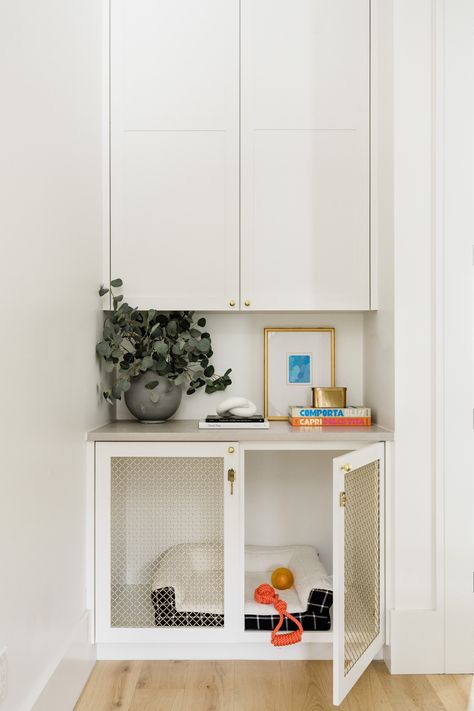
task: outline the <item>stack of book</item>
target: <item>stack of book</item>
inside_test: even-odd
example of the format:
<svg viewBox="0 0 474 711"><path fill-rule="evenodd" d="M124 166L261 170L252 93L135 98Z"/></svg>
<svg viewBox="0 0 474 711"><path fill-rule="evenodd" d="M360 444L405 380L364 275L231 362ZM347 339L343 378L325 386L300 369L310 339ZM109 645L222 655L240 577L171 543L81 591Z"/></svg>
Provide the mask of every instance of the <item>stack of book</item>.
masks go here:
<svg viewBox="0 0 474 711"><path fill-rule="evenodd" d="M289 406L289 421L292 426L299 427L309 427L342 426L348 427L359 426L371 426L371 409L366 407L326 408L311 408L307 406Z"/></svg>
<svg viewBox="0 0 474 711"><path fill-rule="evenodd" d="M238 417L226 415L224 416L212 415L208 415L205 420L199 421L199 429L269 429L269 422L261 415L256 414L250 417Z"/></svg>

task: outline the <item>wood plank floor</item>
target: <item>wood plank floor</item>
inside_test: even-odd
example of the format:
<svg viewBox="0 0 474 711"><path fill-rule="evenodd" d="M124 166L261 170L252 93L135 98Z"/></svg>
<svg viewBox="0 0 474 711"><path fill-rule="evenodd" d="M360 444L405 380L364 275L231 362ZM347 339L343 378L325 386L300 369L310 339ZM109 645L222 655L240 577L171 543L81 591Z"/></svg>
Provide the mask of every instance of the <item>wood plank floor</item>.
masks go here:
<svg viewBox="0 0 474 711"><path fill-rule="evenodd" d="M324 711L337 708L332 705L332 663L323 661L291 661L279 662L261 661L102 661L97 663L74 711L185 711ZM474 711L474 700L470 701L472 675L391 676L383 662L373 662L338 709L347 711Z"/></svg>

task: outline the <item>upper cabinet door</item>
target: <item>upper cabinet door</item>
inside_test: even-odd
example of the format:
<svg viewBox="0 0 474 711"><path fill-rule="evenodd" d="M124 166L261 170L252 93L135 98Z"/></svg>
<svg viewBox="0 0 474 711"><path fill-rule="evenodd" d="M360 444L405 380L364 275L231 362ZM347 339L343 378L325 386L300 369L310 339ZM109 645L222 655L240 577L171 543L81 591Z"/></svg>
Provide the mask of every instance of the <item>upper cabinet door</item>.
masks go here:
<svg viewBox="0 0 474 711"><path fill-rule="evenodd" d="M204 0L114 0L111 4L111 276L124 278L127 300L141 308L219 310L238 308L239 298L239 0Z"/></svg>
<svg viewBox="0 0 474 711"><path fill-rule="evenodd" d="M241 211L242 307L246 310L369 309L369 0L242 0L241 155Z"/></svg>

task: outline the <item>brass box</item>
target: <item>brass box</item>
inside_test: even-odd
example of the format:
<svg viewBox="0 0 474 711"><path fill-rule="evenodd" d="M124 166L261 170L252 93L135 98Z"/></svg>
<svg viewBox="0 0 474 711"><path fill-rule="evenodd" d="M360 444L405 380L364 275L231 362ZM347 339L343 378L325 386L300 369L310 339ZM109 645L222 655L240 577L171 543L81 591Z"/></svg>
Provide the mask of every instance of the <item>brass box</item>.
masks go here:
<svg viewBox="0 0 474 711"><path fill-rule="evenodd" d="M327 407L333 407L346 408L346 397L347 387L313 387L313 406L318 408Z"/></svg>

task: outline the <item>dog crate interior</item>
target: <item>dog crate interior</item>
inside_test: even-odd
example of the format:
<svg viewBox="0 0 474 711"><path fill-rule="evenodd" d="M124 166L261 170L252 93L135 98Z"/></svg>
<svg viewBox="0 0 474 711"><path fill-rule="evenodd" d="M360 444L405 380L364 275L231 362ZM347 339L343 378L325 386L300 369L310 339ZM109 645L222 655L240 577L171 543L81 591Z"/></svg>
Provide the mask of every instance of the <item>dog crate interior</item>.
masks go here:
<svg viewBox="0 0 474 711"><path fill-rule="evenodd" d="M278 595L288 602L288 612L299 612L305 630L326 631L330 628L330 609L332 605L333 534L332 529L332 482L333 458L343 453L342 451L250 451L245 455L245 630L265 630L273 628L275 620L263 619L267 615L279 617L273 606L258 605L254 599L254 591L260 583L271 583L272 572L279 568L287 568L293 575L286 582L290 586L285 590L277 590Z"/></svg>
<svg viewBox="0 0 474 711"><path fill-rule="evenodd" d="M218 457L113 457L111 469L111 625L116 628L177 627L218 627L224 624L224 550L223 459Z"/></svg>

